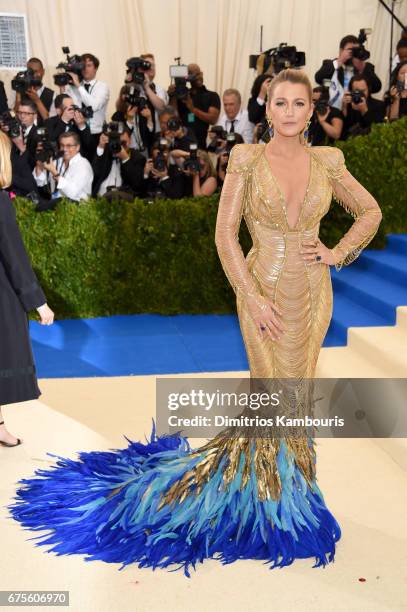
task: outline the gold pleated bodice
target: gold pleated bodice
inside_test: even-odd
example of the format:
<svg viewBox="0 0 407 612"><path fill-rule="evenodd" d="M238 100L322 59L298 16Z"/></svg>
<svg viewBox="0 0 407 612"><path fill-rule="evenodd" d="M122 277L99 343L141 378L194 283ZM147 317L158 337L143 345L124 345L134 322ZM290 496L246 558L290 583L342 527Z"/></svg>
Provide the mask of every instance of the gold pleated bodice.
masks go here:
<svg viewBox="0 0 407 612"><path fill-rule="evenodd" d="M303 241L313 240L319 236L320 221L329 210L333 196L355 219L351 228L332 250L338 270L355 259L376 233L381 219L381 212L375 198L347 171L342 150L332 147L307 147L311 159L309 181L296 224L290 228L283 195L265 154L265 145L255 145L236 145L232 150L220 200L216 230L216 245L225 272L236 293L239 320L249 362L251 376L258 378L313 378L320 349L331 319L333 302L330 269L328 264L306 262L300 252ZM245 296L256 294L272 300L282 313L280 319L285 329L279 341L273 340L267 335L262 340L246 307ZM238 241L238 230L243 215L253 240L253 245L248 255L244 257Z"/></svg>

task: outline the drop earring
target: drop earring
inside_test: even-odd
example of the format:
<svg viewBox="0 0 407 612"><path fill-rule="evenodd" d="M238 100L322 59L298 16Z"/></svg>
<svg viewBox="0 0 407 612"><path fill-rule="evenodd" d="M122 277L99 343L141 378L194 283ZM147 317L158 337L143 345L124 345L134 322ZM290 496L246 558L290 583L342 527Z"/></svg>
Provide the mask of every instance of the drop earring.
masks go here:
<svg viewBox="0 0 407 612"><path fill-rule="evenodd" d="M269 127L269 131L270 137L273 137L274 131L272 119L267 115L266 114L266 119Z"/></svg>
<svg viewBox="0 0 407 612"><path fill-rule="evenodd" d="M309 127L311 123L311 119L308 119L308 120L304 129L301 133L302 135L302 141L305 146L311 146L311 144L312 143L308 142L309 134Z"/></svg>

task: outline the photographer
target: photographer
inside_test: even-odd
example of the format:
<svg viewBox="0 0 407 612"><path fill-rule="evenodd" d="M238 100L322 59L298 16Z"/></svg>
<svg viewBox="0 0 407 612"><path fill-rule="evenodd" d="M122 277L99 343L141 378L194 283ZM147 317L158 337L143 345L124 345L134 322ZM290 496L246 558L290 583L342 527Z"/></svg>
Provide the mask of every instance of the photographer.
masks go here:
<svg viewBox="0 0 407 612"><path fill-rule="evenodd" d="M247 108L248 110L248 118L251 123L256 125L260 123L265 119L266 107L267 89L272 79L271 75L267 74L261 74L256 77L251 90L251 96L248 102Z"/></svg>
<svg viewBox="0 0 407 612"><path fill-rule="evenodd" d="M35 84L30 87L19 90L16 91L16 96L14 108L17 112L19 107L22 97L30 99L36 106L37 110L37 116L36 125L40 127L44 124L45 120L50 116L50 112L53 112L53 105L55 92L49 88L43 85L42 81L45 73L42 61L37 58L30 58L27 63L27 71L32 75L32 79Z"/></svg>
<svg viewBox="0 0 407 612"><path fill-rule="evenodd" d="M150 63L150 68L144 72L144 80L143 87L149 102L150 109L153 113L154 132L156 133L160 131L159 122L159 112L163 110L168 104L168 93L159 85L154 82L156 74L156 68L154 55L148 53L139 56Z"/></svg>
<svg viewBox="0 0 407 612"><path fill-rule="evenodd" d="M115 125L108 124L107 129L101 134L93 163L94 179L92 189L93 196L101 196L107 193L108 197L117 197L124 200L131 201L142 192L144 180L144 170L146 163L146 158L137 151L130 148L131 132L127 126L118 124L123 131L112 129Z"/></svg>
<svg viewBox="0 0 407 612"><path fill-rule="evenodd" d="M154 140L154 131L153 116L145 97L138 95L138 89L134 94L132 85L125 85L121 88L118 100L116 102L116 110L110 120L125 123L131 131L131 142L130 147L138 151L147 158L150 149Z"/></svg>
<svg viewBox="0 0 407 612"><path fill-rule="evenodd" d="M350 136L370 133L372 123L380 123L384 121L385 113L385 102L371 97L368 82L362 77L356 76L351 79L349 86L350 91L344 94L342 110L344 117L344 123L343 132L341 139L345 140Z"/></svg>
<svg viewBox="0 0 407 612"><path fill-rule="evenodd" d="M361 36L347 35L340 42L339 53L338 57L333 60L325 59L321 67L315 74L315 80L319 85L324 85L324 80L330 80L330 105L341 110L344 92L348 89L351 78L357 74L366 79L369 84L370 90L373 93L380 91L382 85L380 80L374 72L374 65L362 58L371 55L364 48L360 42Z"/></svg>
<svg viewBox="0 0 407 612"><path fill-rule="evenodd" d="M75 72L68 72L72 80L72 84L61 87L61 93L67 93L75 102L77 106L91 107L93 111L93 117L89 119L89 125L93 140L94 150L96 149L106 116L106 112L109 98L109 89L106 83L96 79L97 71L99 67L99 60L93 55L89 53L85 53L81 57L83 64L83 68L81 72L82 81Z"/></svg>
<svg viewBox="0 0 407 612"><path fill-rule="evenodd" d="M228 163L230 153L235 144L242 144L243 140L240 134L234 133L230 133L222 135L217 132L217 136L225 137L225 140L219 139L217 143L220 148L216 149L217 156L216 173L217 177L217 181L219 188L222 188L223 184L226 174L226 170Z"/></svg>
<svg viewBox="0 0 407 612"><path fill-rule="evenodd" d="M166 106L159 114L159 123L162 137L167 139L170 143L170 149L188 152L191 144L197 144L196 136L192 130L183 125L175 110L172 106Z"/></svg>
<svg viewBox="0 0 407 612"><path fill-rule="evenodd" d="M179 166L170 162L170 155L169 142L162 138L157 142L153 144L152 151L152 156L147 161L144 172L144 196L153 199L157 197L173 199L179 199L184 197L185 193L186 177Z"/></svg>
<svg viewBox="0 0 407 612"><path fill-rule="evenodd" d="M249 120L248 115L248 111L241 108L241 95L239 91L235 89L227 89L223 94L223 102L224 112L220 118L218 124L223 127L226 132L234 132L239 134L243 137L243 142L249 144L253 143L253 138L255 127Z"/></svg>
<svg viewBox="0 0 407 612"><path fill-rule="evenodd" d="M192 84L186 96L182 96L182 99L177 97L176 85L172 84L168 90L171 105L176 109L183 124L190 128L194 133L196 137L200 148L205 150L208 127L217 123L220 112L221 104L219 95L215 92L207 90L203 83L203 74L200 68L197 64L192 63L188 65L188 81Z"/></svg>
<svg viewBox="0 0 407 612"><path fill-rule="evenodd" d="M185 190L185 196L210 196L217 190L217 174L209 155L206 151L191 149L189 156L185 161L183 165L183 172L187 178ZM197 152L195 157L193 151Z"/></svg>
<svg viewBox="0 0 407 612"><path fill-rule="evenodd" d="M51 141L57 143L61 134L70 131L78 132L81 147L80 151L83 156L92 162L94 153L93 148L93 139L89 127L86 122L85 118L78 106L75 106L73 100L66 94L59 94L55 99L55 105L56 115L45 121L45 128L46 126Z"/></svg>
<svg viewBox="0 0 407 612"><path fill-rule="evenodd" d="M390 87L389 92L387 95L387 110L386 114L391 122L403 116L407 115L407 59L398 64L392 73L390 80Z"/></svg>
<svg viewBox="0 0 407 612"><path fill-rule="evenodd" d="M10 113L6 113L1 117L0 126L1 130L8 136L12 143L11 154L10 154L12 169L12 182L10 190L18 195L25 196L38 191L36 184L32 176L32 170L35 164L35 153L37 144L36 135L37 129L34 123L37 115L34 103L28 99L23 99L20 104L16 117L12 117Z"/></svg>
<svg viewBox="0 0 407 612"><path fill-rule="evenodd" d="M344 120L343 113L336 108L329 105L329 90L327 87L319 86L313 89L312 99L314 106L314 111L311 118L311 122L309 128L309 141L312 146L324 146L333 144L341 136Z"/></svg>
<svg viewBox="0 0 407 612"><path fill-rule="evenodd" d="M0 115L8 111L8 102L3 81L0 81Z"/></svg>
<svg viewBox="0 0 407 612"><path fill-rule="evenodd" d="M49 184L53 202L48 208L53 208L58 200L62 197L68 198L74 201L86 200L91 194L92 189L93 173L92 168L88 160L81 156L79 152L80 148L80 142L79 135L75 132L69 131L60 135L59 140L60 147L63 157L56 160L51 159L47 162L37 161L33 173L36 182L39 188Z"/></svg>

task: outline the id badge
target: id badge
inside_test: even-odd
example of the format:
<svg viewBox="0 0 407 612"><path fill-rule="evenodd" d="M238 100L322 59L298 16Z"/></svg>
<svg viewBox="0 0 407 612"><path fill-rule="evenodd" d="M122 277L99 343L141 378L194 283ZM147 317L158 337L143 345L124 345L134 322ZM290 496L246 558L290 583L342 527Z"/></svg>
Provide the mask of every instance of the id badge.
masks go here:
<svg viewBox="0 0 407 612"><path fill-rule="evenodd" d="M195 121L195 117L194 113L190 112L189 111L187 118L188 123L194 123Z"/></svg>

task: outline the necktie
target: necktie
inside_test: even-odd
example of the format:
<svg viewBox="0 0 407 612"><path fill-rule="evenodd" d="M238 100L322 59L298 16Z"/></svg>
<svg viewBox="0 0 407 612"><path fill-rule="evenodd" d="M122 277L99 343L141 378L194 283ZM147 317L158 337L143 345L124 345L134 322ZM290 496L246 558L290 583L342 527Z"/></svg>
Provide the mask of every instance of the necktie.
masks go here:
<svg viewBox="0 0 407 612"><path fill-rule="evenodd" d="M23 140L24 145L26 142L26 130L27 130L26 126L23 125L21 128L21 132Z"/></svg>
<svg viewBox="0 0 407 612"><path fill-rule="evenodd" d="M234 133L235 129L234 131L234 125L236 121L237 120L230 120L231 125L230 130L229 132L232 133Z"/></svg>
<svg viewBox="0 0 407 612"><path fill-rule="evenodd" d="M156 87L155 83L151 82L150 85L151 90L155 93L156 93Z"/></svg>
<svg viewBox="0 0 407 612"><path fill-rule="evenodd" d="M91 86L90 83L84 83L84 86L87 92L89 92L90 86Z"/></svg>

